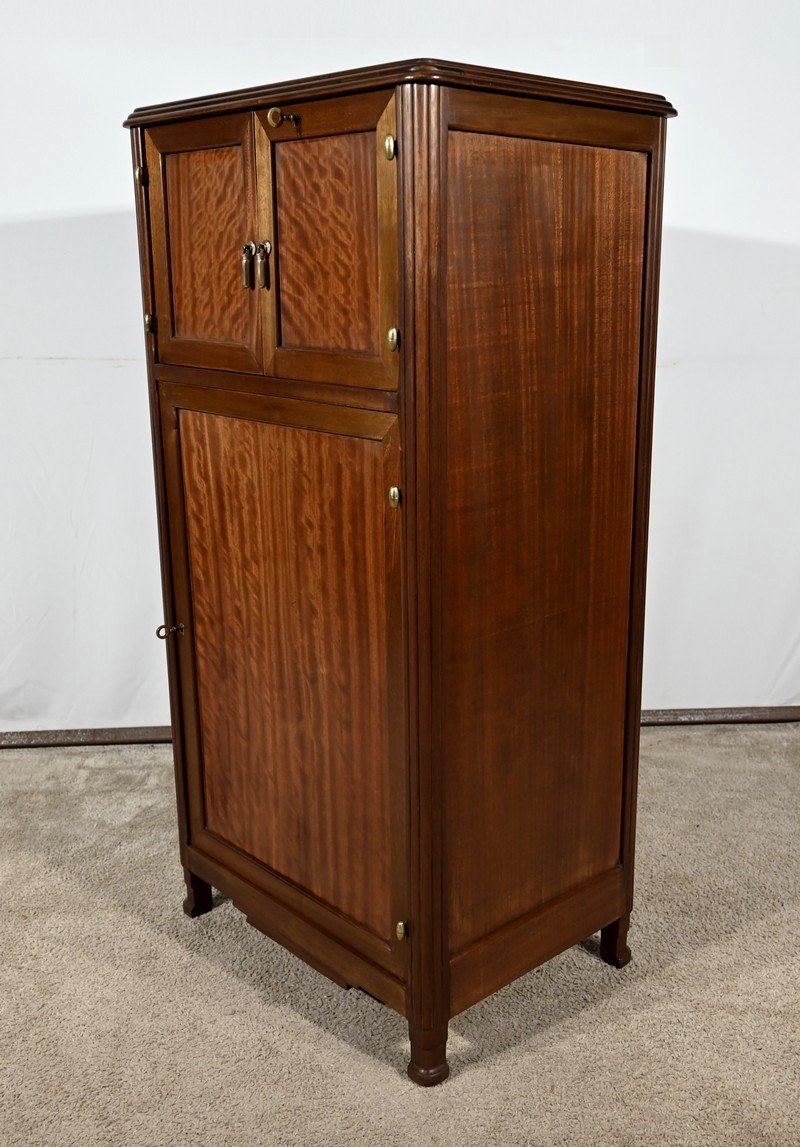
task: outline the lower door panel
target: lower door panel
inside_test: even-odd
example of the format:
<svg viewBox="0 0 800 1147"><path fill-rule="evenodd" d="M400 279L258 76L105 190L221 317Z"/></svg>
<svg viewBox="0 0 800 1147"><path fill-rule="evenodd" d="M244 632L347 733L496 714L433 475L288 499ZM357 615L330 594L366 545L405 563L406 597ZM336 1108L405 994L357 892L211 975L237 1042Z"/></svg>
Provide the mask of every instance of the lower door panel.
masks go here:
<svg viewBox="0 0 800 1147"><path fill-rule="evenodd" d="M404 956L393 928L402 915L403 834L390 831L396 813L404 818L406 788L402 739L402 629L400 579L400 513L389 504L388 487L398 484L400 459L396 416L299 401L162 384L161 394L176 612L187 630L179 642L192 845L395 974Z"/></svg>

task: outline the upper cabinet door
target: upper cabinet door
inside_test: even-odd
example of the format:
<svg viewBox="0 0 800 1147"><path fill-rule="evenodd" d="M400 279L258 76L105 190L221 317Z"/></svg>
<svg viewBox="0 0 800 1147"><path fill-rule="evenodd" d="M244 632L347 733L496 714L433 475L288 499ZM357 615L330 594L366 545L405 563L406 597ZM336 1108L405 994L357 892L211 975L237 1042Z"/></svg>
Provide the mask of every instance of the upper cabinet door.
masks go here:
<svg viewBox="0 0 800 1147"><path fill-rule="evenodd" d="M262 371L261 298L255 284L253 258L243 257L244 245L258 242L252 114L242 113L153 128L145 134L150 187L153 264L156 309L157 357L160 362L237 371Z"/></svg>
<svg viewBox="0 0 800 1147"><path fill-rule="evenodd" d="M294 379L388 389L397 388L400 356L393 334L399 334L398 235L398 164L395 159L397 130L394 94L383 91L342 98L284 105L256 113L261 241L271 243L264 289L264 361L266 373Z"/></svg>

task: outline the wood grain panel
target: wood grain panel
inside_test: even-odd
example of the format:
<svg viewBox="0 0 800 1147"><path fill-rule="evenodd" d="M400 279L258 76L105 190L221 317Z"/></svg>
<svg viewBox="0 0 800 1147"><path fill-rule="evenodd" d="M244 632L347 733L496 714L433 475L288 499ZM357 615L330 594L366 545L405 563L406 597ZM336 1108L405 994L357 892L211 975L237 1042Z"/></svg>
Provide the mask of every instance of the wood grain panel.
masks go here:
<svg viewBox="0 0 800 1147"><path fill-rule="evenodd" d="M356 133L282 142L275 145L276 192L280 286L280 340L282 346L340 351L377 352L378 282L378 227L375 132Z"/></svg>
<svg viewBox="0 0 800 1147"><path fill-rule="evenodd" d="M256 290L241 285L241 253L244 243L256 239L256 180L252 117L244 114L151 128L146 133L148 192L152 233L153 284L156 318L155 361L231 371L262 371L260 303Z"/></svg>
<svg viewBox="0 0 800 1147"><path fill-rule="evenodd" d="M396 422L383 441L184 409L179 421L193 605L193 620L207 828L387 940L392 930L389 814L390 778L387 618L394 605L389 599L399 555L399 515L388 507L387 483L397 455ZM390 416L363 414L373 420Z"/></svg>
<svg viewBox="0 0 800 1147"><path fill-rule="evenodd" d="M239 267L239 256L243 243L251 238L246 233L248 218L247 187L242 147L229 146L168 154L164 159L167 209L169 225L169 257L172 289L173 331L175 337L241 344L248 342L251 326L252 292L242 288Z"/></svg>
<svg viewBox="0 0 800 1147"><path fill-rule="evenodd" d="M647 157L640 153L460 131L448 134L446 220L446 445L442 539L442 751L446 777L449 929L453 953L618 864L620 849L630 571Z"/></svg>

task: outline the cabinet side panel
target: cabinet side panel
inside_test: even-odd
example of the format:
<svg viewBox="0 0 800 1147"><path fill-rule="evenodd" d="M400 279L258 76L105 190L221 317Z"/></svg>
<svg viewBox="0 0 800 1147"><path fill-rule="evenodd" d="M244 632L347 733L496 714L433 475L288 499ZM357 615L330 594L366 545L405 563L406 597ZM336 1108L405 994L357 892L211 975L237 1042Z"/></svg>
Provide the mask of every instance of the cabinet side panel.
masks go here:
<svg viewBox="0 0 800 1147"><path fill-rule="evenodd" d="M180 418L206 826L209 831L386 940L392 935L389 730L387 601L394 560L386 535L397 528L386 498L386 455L396 438L378 441L184 409Z"/></svg>
<svg viewBox="0 0 800 1147"><path fill-rule="evenodd" d="M648 156L638 152L453 130L447 140L445 368L446 411L442 586L443 745L448 821L448 907L451 954L611 869L620 861L624 741L643 253Z"/></svg>

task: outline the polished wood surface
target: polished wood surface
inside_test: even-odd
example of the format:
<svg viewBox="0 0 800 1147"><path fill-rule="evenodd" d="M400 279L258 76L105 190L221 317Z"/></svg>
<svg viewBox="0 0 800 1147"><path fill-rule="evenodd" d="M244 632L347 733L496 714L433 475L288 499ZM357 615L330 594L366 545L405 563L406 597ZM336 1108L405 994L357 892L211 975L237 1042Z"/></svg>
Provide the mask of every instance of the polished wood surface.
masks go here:
<svg viewBox="0 0 800 1147"><path fill-rule="evenodd" d="M199 853L220 870L256 889L264 907L254 914L251 897L237 896L259 928L274 936L275 929L266 926L271 915L296 915L303 918L303 949L306 953L309 927L336 944L338 950L358 952L359 975L352 981L395 1007L399 983L404 981L409 945L394 932L388 940L368 928L208 829L204 796L204 751L198 670L191 622L185 622L185 634L166 643L177 660L180 691L172 709L182 716L176 731L176 754L179 748L187 831L195 856ZM341 436L384 445L384 490L397 483L399 467L395 449L397 418L387 413L334 404L191 385L184 379L196 372L174 368L184 381L158 383L159 414L163 447L164 491L170 525L169 541L172 576L172 617L192 619L194 589L189 545L180 420L185 412L311 431L323 436ZM405 823L408 815L408 777L406 764L405 663L403 644L401 567L402 549L399 539L403 511L398 509L387 519L385 571L386 693L387 769L393 830L383 842L389 854L391 918L395 923L405 916L407 904L408 838L397 826ZM232 896L231 883L213 878L215 887L225 887ZM202 875L205 871L192 858L185 864ZM288 934L283 923L279 935Z"/></svg>
<svg viewBox="0 0 800 1147"><path fill-rule="evenodd" d="M187 129L183 125L155 128L147 133L148 167L153 218L157 357L160 361L233 370L261 370L260 301L255 290L242 287L241 248L254 237L256 226L256 189L251 116L239 115L204 121Z"/></svg>
<svg viewBox="0 0 800 1147"><path fill-rule="evenodd" d="M207 829L388 940L392 933L389 860L390 831L387 672L387 532L397 530L397 517L388 506L385 467L387 449L396 451L396 433L378 441L185 410L179 420L194 617L193 632L198 684Z"/></svg>
<svg viewBox="0 0 800 1147"><path fill-rule="evenodd" d="M446 1049L450 1012L448 955L444 911L445 808L443 795L445 771L436 733L435 711L439 629L434 592L440 547L436 543L441 502L441 475L444 425L437 387L441 374L436 362L440 331L436 316L440 285L440 221L438 208L442 187L442 168L439 144L441 93L437 87L407 87L401 106L405 129L400 152L406 196L404 207L406 306L406 370L412 382L402 393L407 501L409 696L409 750L411 757L410 837L412 841L409 910L414 929L409 963L408 1008L411 1055L407 1073L418 1084L430 1087L449 1076Z"/></svg>
<svg viewBox="0 0 800 1147"><path fill-rule="evenodd" d="M499 927L619 864L620 855L624 719L647 160L641 153L499 136L486 131L449 133L445 274L446 290L447 433L443 530L443 659L447 686L443 717L443 756L447 763L448 919L451 952L456 953Z"/></svg>
<svg viewBox="0 0 800 1147"><path fill-rule="evenodd" d="M156 364L155 371L158 381L181 383L235 392L247 392L269 396L284 397L356 408L369 409L397 413L400 407L399 394L395 391L385 391L334 384L327 382L315 383L294 379L277 378L271 375L259 375L207 370L170 364Z"/></svg>
<svg viewBox="0 0 800 1147"><path fill-rule="evenodd" d="M359 132L331 137L282 142L275 146L277 232L280 237L280 341L283 346L377 353L378 267L378 238L375 133Z"/></svg>
<svg viewBox="0 0 800 1147"><path fill-rule="evenodd" d="M246 178L241 147L225 147L166 154L164 161L166 198L169 220L169 255L172 296L172 326L174 337L215 342L245 343L249 331L251 294L242 289L239 281L237 256L242 236L242 218L246 213L245 196Z"/></svg>
<svg viewBox="0 0 800 1147"><path fill-rule="evenodd" d="M657 118L610 109L574 106L566 103L542 103L527 99L468 91L447 92L445 104L448 132L475 130L475 125L491 125L491 134L516 138L529 138L576 144L595 145L610 148L649 152L657 145L662 121Z"/></svg>
<svg viewBox="0 0 800 1147"><path fill-rule="evenodd" d="M385 136L397 134L396 98L392 91L380 90L337 99L283 104L282 110L293 118L274 126L265 111L255 115L260 236L272 243L269 286L261 292L265 372L269 375L318 383L392 390L399 386L402 356L387 349L387 330L400 325L398 194L398 163L386 158Z"/></svg>
<svg viewBox="0 0 800 1147"><path fill-rule="evenodd" d="M662 96L616 87L596 85L429 58L418 58L291 80L218 94L136 108L124 123L126 127L155 122L159 123L214 114L222 108L226 110L266 106L284 101L372 90L376 88L401 85L430 85L492 93L518 94L542 100L566 102L576 106L606 107L658 117L670 117L677 114L671 103Z"/></svg>
<svg viewBox="0 0 800 1147"><path fill-rule="evenodd" d="M144 311L159 312L147 345L167 626L184 625L167 641L182 861L192 915L209 909L211 887L222 889L257 927L342 986L359 986L408 1017L411 1079L428 1087L447 1078L448 1018L597 930L601 958L620 968L630 957L626 939L632 904L650 452L666 117L675 110L659 96L419 59L140 110L131 118L133 162L148 167L136 190ZM273 244L266 286L253 291L246 345L207 338L229 315L208 312L191 277L178 278L180 336L170 348L170 185L187 212L173 228L180 237L212 194L215 153L231 148L243 156L245 238ZM385 334L400 329L399 351L388 351ZM393 160L383 150L389 133L398 141ZM285 117L270 125L266 110L275 104Z"/></svg>
<svg viewBox="0 0 800 1147"><path fill-rule="evenodd" d="M513 980L613 922L626 912L627 901L626 878L621 868L614 868L586 882L492 932L454 956L450 965L449 1015L456 1015Z"/></svg>

